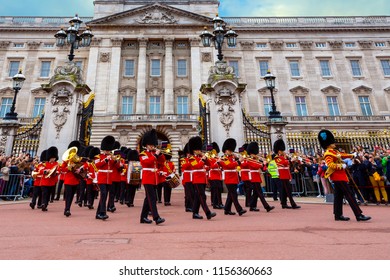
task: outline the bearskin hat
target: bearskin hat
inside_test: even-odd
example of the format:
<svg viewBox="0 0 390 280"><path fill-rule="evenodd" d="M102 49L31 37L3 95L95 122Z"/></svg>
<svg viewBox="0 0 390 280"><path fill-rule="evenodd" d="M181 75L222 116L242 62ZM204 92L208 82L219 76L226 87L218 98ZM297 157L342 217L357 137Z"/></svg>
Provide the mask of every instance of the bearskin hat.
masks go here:
<svg viewBox="0 0 390 280"><path fill-rule="evenodd" d="M40 158L40 162L44 162L47 161L47 157L46 159L47 155L47 150L45 150L41 152Z"/></svg>
<svg viewBox="0 0 390 280"><path fill-rule="evenodd" d="M157 146L158 144L158 140L157 133L155 129L153 129L151 130L146 132L143 137L142 140L142 146L145 147L147 146L145 145L152 145Z"/></svg>
<svg viewBox="0 0 390 280"><path fill-rule="evenodd" d="M220 149L217 143L216 142L212 142L212 144L211 144L214 150L218 153L220 152Z"/></svg>
<svg viewBox="0 0 390 280"><path fill-rule="evenodd" d="M248 144L246 150L249 155L252 154L257 155L259 152L259 146L257 142L252 142Z"/></svg>
<svg viewBox="0 0 390 280"><path fill-rule="evenodd" d="M322 129L318 134L318 139L321 146L324 150L327 149L328 146L334 143L335 143L335 139L333 133L328 130Z"/></svg>
<svg viewBox="0 0 390 280"><path fill-rule="evenodd" d="M128 147L122 146L120 149L121 152L127 154L126 152L130 149L126 148Z"/></svg>
<svg viewBox="0 0 390 280"><path fill-rule="evenodd" d="M279 151L285 151L286 149L286 147L284 141L281 139L279 139L275 141L273 146L273 150L275 154L278 154Z"/></svg>
<svg viewBox="0 0 390 280"><path fill-rule="evenodd" d="M114 144L114 149L112 150L119 150L121 146L120 142L119 141L115 141Z"/></svg>
<svg viewBox="0 0 390 280"><path fill-rule="evenodd" d="M126 157L128 161L139 161L139 154L137 150L134 150L130 149L127 154L127 157Z"/></svg>
<svg viewBox="0 0 390 280"><path fill-rule="evenodd" d="M80 148L81 144L79 141L75 140L73 141L68 145L68 149L72 147L76 147L78 150Z"/></svg>
<svg viewBox="0 0 390 280"><path fill-rule="evenodd" d="M115 138L113 136L109 135L103 138L101 142L101 150L110 151L114 150L115 144Z"/></svg>
<svg viewBox="0 0 390 280"><path fill-rule="evenodd" d="M188 143L189 154L193 154L194 150L202 150L203 144L203 142L201 138L202 137L197 136L190 138L190 139Z"/></svg>
<svg viewBox="0 0 390 280"><path fill-rule="evenodd" d="M225 153L226 150L230 150L230 151L234 152L234 149L235 151L237 145L236 140L232 138L227 138L229 139L226 139L224 143L222 148L222 152Z"/></svg>
<svg viewBox="0 0 390 280"><path fill-rule="evenodd" d="M87 146L83 151L83 152L82 156L85 157L89 157L89 153L93 147L94 146Z"/></svg>
<svg viewBox="0 0 390 280"><path fill-rule="evenodd" d="M89 152L88 156L90 160L94 160L96 156L100 154L100 149L96 147L92 147L92 148Z"/></svg>
<svg viewBox="0 0 390 280"><path fill-rule="evenodd" d="M58 148L54 146L53 146L48 149L47 148L46 155L46 160L50 160L51 158L55 158L57 160L59 159L58 152Z"/></svg>
<svg viewBox="0 0 390 280"><path fill-rule="evenodd" d="M185 156L190 153L189 148L189 143L186 143L183 149L183 152L184 156Z"/></svg>

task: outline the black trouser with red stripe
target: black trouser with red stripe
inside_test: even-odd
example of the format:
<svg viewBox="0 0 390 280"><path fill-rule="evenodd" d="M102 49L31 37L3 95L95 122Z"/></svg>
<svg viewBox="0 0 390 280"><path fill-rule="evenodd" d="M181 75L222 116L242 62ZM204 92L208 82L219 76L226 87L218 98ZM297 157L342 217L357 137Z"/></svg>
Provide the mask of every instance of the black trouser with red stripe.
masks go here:
<svg viewBox="0 0 390 280"><path fill-rule="evenodd" d="M221 195L223 188L222 181L220 180L209 180L210 185L211 189L211 204L215 207L222 205L222 199Z"/></svg>
<svg viewBox="0 0 390 280"><path fill-rule="evenodd" d="M202 208L206 215L208 215L210 212L206 202L206 197L205 190L206 184L193 184L195 192L194 200L192 208L193 212L193 214L198 214L200 206L202 206Z"/></svg>
<svg viewBox="0 0 390 280"><path fill-rule="evenodd" d="M148 216L148 212L151 211L154 220L156 221L159 217L159 216L156 203L156 185L146 184L144 185L145 193L145 197L141 213L141 220L147 218Z"/></svg>
<svg viewBox="0 0 390 280"><path fill-rule="evenodd" d="M260 182L254 182L253 184L252 182L253 188L253 195L251 199L250 206L251 209L257 208L257 199L260 198L260 200L265 210L270 208L270 206L266 200L265 199Z"/></svg>
<svg viewBox="0 0 390 280"><path fill-rule="evenodd" d="M75 194L77 190L78 185L69 185L65 184L65 210L63 211L70 211L71 205Z"/></svg>
<svg viewBox="0 0 390 280"><path fill-rule="evenodd" d="M245 206L248 207L249 207L251 202L254 190L253 191L253 186L251 182L252 181L242 181L244 182L243 189L244 187L245 199Z"/></svg>
<svg viewBox="0 0 390 280"><path fill-rule="evenodd" d="M348 186L347 182L343 181L333 181L334 185L334 213L335 217L339 217L343 215L343 197L345 197L349 204L356 217L360 216L362 213L362 211L358 205L354 196L351 189Z"/></svg>
<svg viewBox="0 0 390 280"><path fill-rule="evenodd" d="M184 187L185 193L185 208L188 209L192 209L194 202L194 198L195 194L194 187L192 183L193 182L186 182Z"/></svg>
<svg viewBox="0 0 390 280"><path fill-rule="evenodd" d="M99 204L97 208L96 215L106 215L107 210L106 205L107 201L108 193L111 187L111 185L107 184L99 184L100 193L100 197Z"/></svg>
<svg viewBox="0 0 390 280"><path fill-rule="evenodd" d="M232 203L233 203L235 207L237 212L239 212L243 210L242 206L240 205L238 201L237 188L237 184L227 184L226 186L228 190L228 193L224 209L226 213L227 212L231 211Z"/></svg>
<svg viewBox="0 0 390 280"><path fill-rule="evenodd" d="M284 206L288 205L287 204L287 198L288 198L292 207L296 206L297 205L294 200L292 196L292 187L289 179L280 179L280 185L279 183L280 191L279 189L281 205Z"/></svg>

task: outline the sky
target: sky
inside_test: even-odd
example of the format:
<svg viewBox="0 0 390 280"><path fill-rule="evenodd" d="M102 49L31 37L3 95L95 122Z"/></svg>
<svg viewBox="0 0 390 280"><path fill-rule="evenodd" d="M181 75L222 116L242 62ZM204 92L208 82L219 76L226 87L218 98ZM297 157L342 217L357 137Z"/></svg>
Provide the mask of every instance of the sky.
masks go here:
<svg viewBox="0 0 390 280"><path fill-rule="evenodd" d="M259 17L276 16L284 17L289 16L358 16L381 15L390 15L390 5L387 0L373 0L369 1L365 0L290 0L220 0L220 16L235 16L246 17L255 16ZM0 0L0 16L73 16L76 12L81 16L93 16L93 0Z"/></svg>

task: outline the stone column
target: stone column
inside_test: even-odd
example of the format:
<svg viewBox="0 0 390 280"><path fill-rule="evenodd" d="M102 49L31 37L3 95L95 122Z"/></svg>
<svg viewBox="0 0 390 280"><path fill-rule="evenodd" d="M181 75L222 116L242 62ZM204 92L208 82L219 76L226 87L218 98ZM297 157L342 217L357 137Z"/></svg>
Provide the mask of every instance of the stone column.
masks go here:
<svg viewBox="0 0 390 280"><path fill-rule="evenodd" d="M136 114L146 114L146 62L147 64L146 49L148 40L145 38L141 38L138 40L139 44L139 56L138 60L137 81L137 85L136 110Z"/></svg>
<svg viewBox="0 0 390 280"><path fill-rule="evenodd" d="M118 102L119 80L121 75L120 71L121 61L121 54L122 38L111 38L112 46L112 55L109 76L110 74L108 92L109 102L107 102L107 114L118 114Z"/></svg>
<svg viewBox="0 0 390 280"><path fill-rule="evenodd" d="M200 39L198 38L190 38L191 50L191 72L192 94L192 114L198 114L199 112L199 105L198 96L200 88L202 84L201 75L201 65L200 48L199 43L200 45Z"/></svg>
<svg viewBox="0 0 390 280"><path fill-rule="evenodd" d="M257 80L259 80L257 68L256 70L255 65L254 51L253 50L255 45L253 41L244 41L240 42L243 52L243 56L244 68L247 85L246 91L247 93L247 100L249 107L249 113L258 112L259 108L258 103L259 105L259 97L257 89Z"/></svg>
<svg viewBox="0 0 390 280"><path fill-rule="evenodd" d="M96 80L98 61L99 51L99 47L101 40L100 38L95 38L92 42L89 50L88 67L86 77L86 82L90 87L93 92L97 91L96 90Z"/></svg>
<svg viewBox="0 0 390 280"><path fill-rule="evenodd" d="M165 43L165 57L164 80L164 90L165 88L164 97L164 114L174 114L174 103L175 105L173 89L174 83L174 75L173 70L174 72L173 61L173 38L166 38L164 39Z"/></svg>
<svg viewBox="0 0 390 280"><path fill-rule="evenodd" d="M17 120L2 120L0 123L0 153L3 153L8 156L11 155L13 149L13 145L14 139L18 129L21 125L19 121Z"/></svg>

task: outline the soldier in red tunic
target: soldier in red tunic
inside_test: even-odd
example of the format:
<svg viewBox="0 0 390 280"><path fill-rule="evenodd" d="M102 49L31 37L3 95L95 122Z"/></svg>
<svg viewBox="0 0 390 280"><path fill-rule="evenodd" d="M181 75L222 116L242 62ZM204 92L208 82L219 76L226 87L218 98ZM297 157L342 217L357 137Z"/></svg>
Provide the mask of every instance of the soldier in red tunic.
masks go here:
<svg viewBox="0 0 390 280"><path fill-rule="evenodd" d="M161 154L160 150L156 149L158 142L157 134L155 129L152 129L144 134L142 141L142 147L147 148L141 152L139 157L142 168L142 184L144 185L145 193L145 197L141 213L140 219L140 223L145 223L149 224L153 222L147 218L149 211L151 211L154 220L157 225L165 222L165 219L160 217L157 209L156 200L156 189L158 182L158 170L161 165L165 162L165 158L163 154Z"/></svg>
<svg viewBox="0 0 390 280"><path fill-rule="evenodd" d="M262 182L260 172L264 171L264 167L263 163L258 160L257 156L259 153L259 146L257 142L251 142L247 147L247 153L250 157L242 161L247 161L250 171L251 177L251 182L253 186L253 195L250 202L250 211L258 212L259 210L257 207L257 199L259 198L265 210L268 212L274 209L275 207L269 205L265 198L262 190L261 183Z"/></svg>
<svg viewBox="0 0 390 280"><path fill-rule="evenodd" d="M53 188L55 189L58 179L58 175L57 171L58 167L58 148L54 146L49 148L46 152L46 159L48 160L44 165L44 169L40 169L40 175L42 175L41 181L42 191L42 211L47 211L48 206L51 193Z"/></svg>
<svg viewBox="0 0 390 280"><path fill-rule="evenodd" d="M224 215L235 215L236 213L231 211L232 203L233 203L239 215L241 216L247 212L247 210L243 209L240 204L238 200L237 190L237 186L239 182L239 178L237 168L240 164L240 160L234 155L234 151L236 147L236 140L232 138L225 139L222 149L224 155L218 162L224 171L225 183L228 190L228 193L224 209Z"/></svg>
<svg viewBox="0 0 390 280"><path fill-rule="evenodd" d="M352 192L347 185L348 177L345 170L347 166L342 159L354 157L353 155L342 153L336 150L335 139L332 133L328 130L321 130L318 135L318 139L321 146L325 151L324 159L328 168L325 174L325 178L329 178L334 187L334 216L336 221L347 221L351 218L343 216L343 198L345 197L355 215L357 221L366 221L371 219L371 217L363 215L362 211L358 205Z"/></svg>
<svg viewBox="0 0 390 280"><path fill-rule="evenodd" d="M41 182L42 176L41 171L45 168L44 165L46 161L46 150L45 150L41 152L39 163L35 166L35 168L33 172L33 194L31 203L29 204L32 209L34 209L37 203L38 207L38 208L42 208L42 191Z"/></svg>
<svg viewBox="0 0 390 280"><path fill-rule="evenodd" d="M132 150L130 148L127 154L127 158L128 162L126 175L127 175L126 181L125 202L128 207L134 207L134 199L135 197L136 191L140 189L141 185L141 177L142 167L139 161L139 154L137 150Z"/></svg>
<svg viewBox="0 0 390 280"><path fill-rule="evenodd" d="M297 209L302 208L296 204L292 196L292 191L291 180L292 178L290 170L290 162L288 158L285 153L285 149L286 149L284 141L281 138L275 141L273 146L273 150L276 155L274 159L277 164L280 182L279 189L281 204L283 209ZM288 196L291 206L287 205L287 198Z"/></svg>
<svg viewBox="0 0 390 280"><path fill-rule="evenodd" d="M217 162L219 159L219 155L220 149L217 143L213 142L208 148L209 158L208 158L210 166L209 175L208 175L211 192L211 203L214 209L223 209L224 207L222 201L222 197L221 195L223 190L223 186L222 173L223 171L220 166Z"/></svg>
<svg viewBox="0 0 390 280"><path fill-rule="evenodd" d="M188 143L184 146L184 147L183 151L179 154L182 176L182 184L184 187L185 197L185 211L188 212L192 212L193 203L194 199L194 187L192 183L192 176L191 165L189 159L191 156L189 152Z"/></svg>
<svg viewBox="0 0 390 280"><path fill-rule="evenodd" d="M116 163L112 156L111 151L114 149L115 139L113 136L109 135L102 139L100 148L101 152L96 158L94 163L98 170L97 179L97 183L99 187L100 191L100 195L99 204L97 208L96 215L96 219L106 220L109 216L107 214L107 200L109 192L112 186L112 173Z"/></svg>
<svg viewBox="0 0 390 280"><path fill-rule="evenodd" d="M90 150L88 155L89 161L85 163L84 168L87 172L86 183L86 191L87 205L90 210L94 209L94 202L95 198L94 191L94 186L97 182L97 177L98 169L96 166L94 161L99 157L100 153L100 149L96 147L92 147Z"/></svg>

